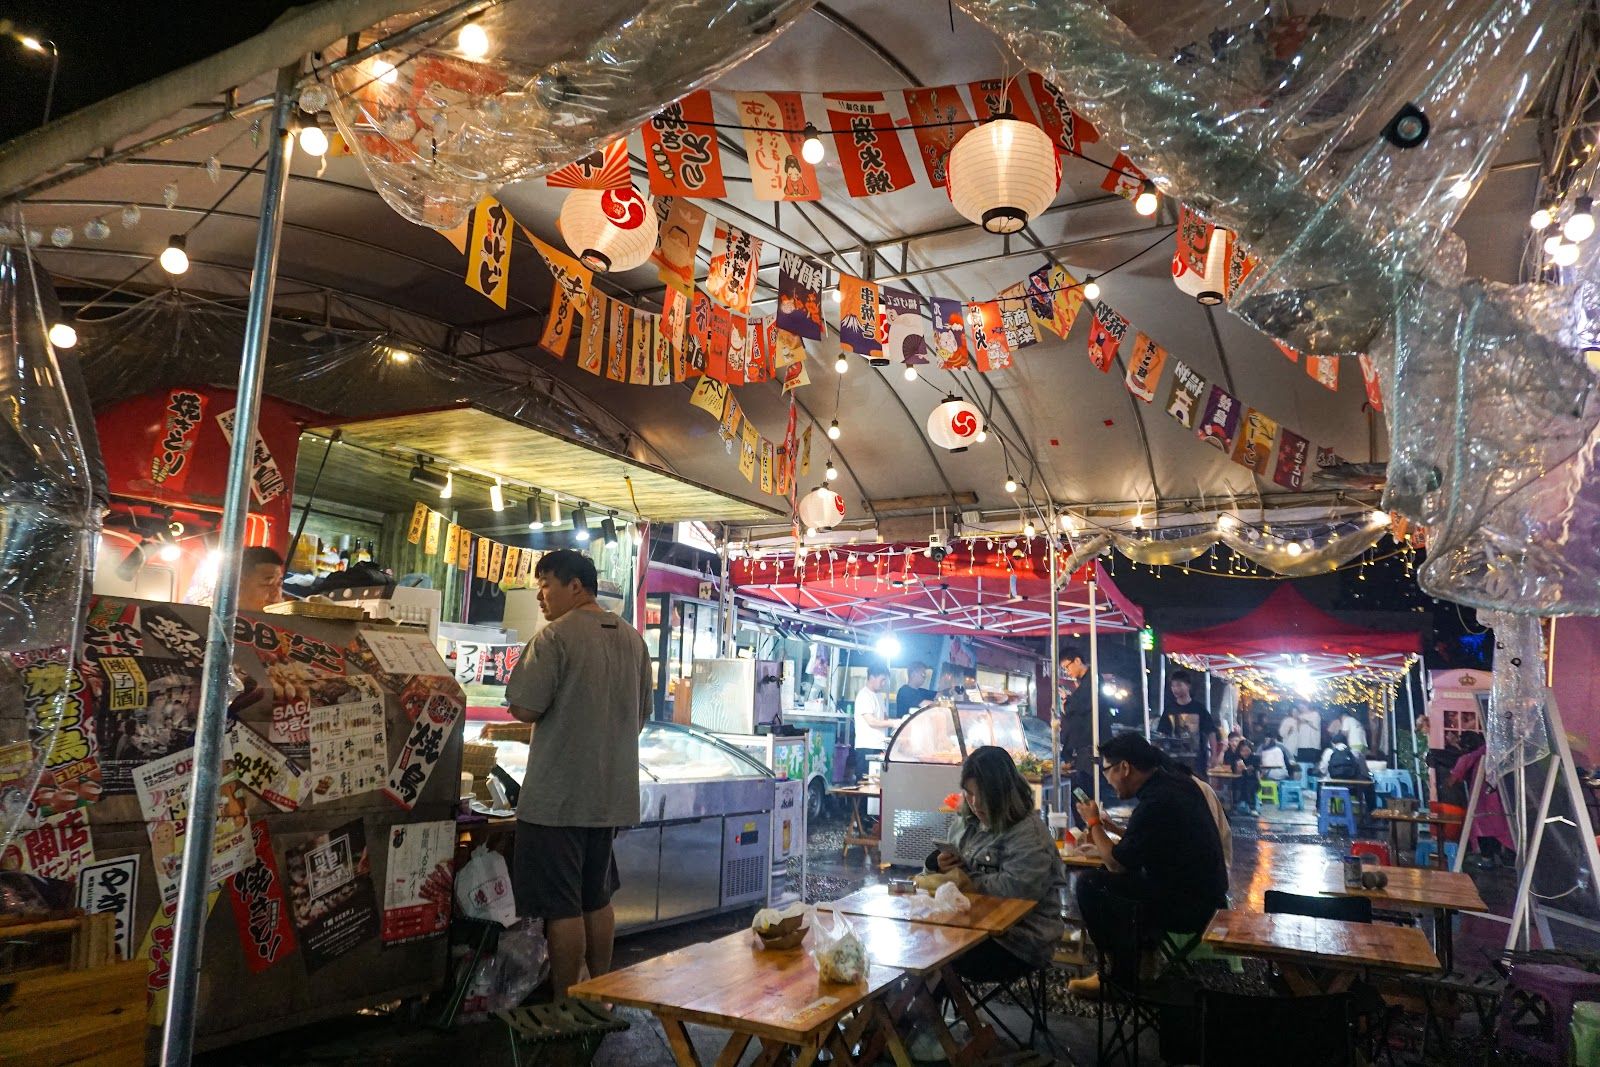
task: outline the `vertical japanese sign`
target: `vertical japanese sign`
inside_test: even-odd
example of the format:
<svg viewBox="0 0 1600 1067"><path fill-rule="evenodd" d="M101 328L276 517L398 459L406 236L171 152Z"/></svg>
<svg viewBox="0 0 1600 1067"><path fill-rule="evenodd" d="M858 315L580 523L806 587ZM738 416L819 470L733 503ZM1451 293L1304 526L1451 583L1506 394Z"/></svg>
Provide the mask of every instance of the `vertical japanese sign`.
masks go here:
<svg viewBox="0 0 1600 1067"><path fill-rule="evenodd" d="M718 220L715 228L708 274L704 285L708 295L739 314L748 314L754 289L762 242L751 234Z"/></svg>
<svg viewBox="0 0 1600 1067"><path fill-rule="evenodd" d="M560 358L564 357L567 345L574 332L577 318L587 303L587 294L592 282L592 272L573 257L549 245L524 229L525 234L545 261L553 276L553 284L550 309L538 344Z"/></svg>
<svg viewBox="0 0 1600 1067"><path fill-rule="evenodd" d="M508 210L492 197L485 197L474 209L471 243L467 266L466 283L503 309L507 307L513 220Z"/></svg>
<svg viewBox="0 0 1600 1067"><path fill-rule="evenodd" d="M879 289L880 338L885 357L902 363L906 366L915 366L928 363L927 325L921 297L911 292L884 286Z"/></svg>
<svg viewBox="0 0 1600 1067"><path fill-rule="evenodd" d="M1287 428L1283 428L1280 433L1277 463L1273 475L1274 482L1293 491L1299 491L1305 488L1310 442Z"/></svg>
<svg viewBox="0 0 1600 1067"><path fill-rule="evenodd" d="M1167 350L1141 331L1137 331L1134 345L1125 380L1127 389L1145 403L1153 402L1159 378L1168 358Z"/></svg>
<svg viewBox="0 0 1600 1067"><path fill-rule="evenodd" d="M1069 154L1080 154L1086 145L1098 141L1100 136L1094 126L1072 109L1064 93L1036 72L1029 72L1028 79L1034 101L1038 109L1041 127L1049 134L1059 151Z"/></svg>
<svg viewBox="0 0 1600 1067"><path fill-rule="evenodd" d="M1252 470L1259 475L1266 476L1273 444L1278 430L1276 421L1253 408L1248 407L1242 420L1232 456L1234 462Z"/></svg>
<svg viewBox="0 0 1600 1067"><path fill-rule="evenodd" d="M781 250L779 262L777 328L801 337L819 341L823 335L824 327L821 305L821 293L824 277L824 267L789 250Z"/></svg>
<svg viewBox="0 0 1600 1067"><path fill-rule="evenodd" d="M1375 411L1381 413L1384 409L1378 372L1376 366L1367 354L1359 354L1358 360L1369 405Z"/></svg>
<svg viewBox="0 0 1600 1067"><path fill-rule="evenodd" d="M408 812L413 808L447 746L452 730L465 711L458 688L451 678L415 678L401 699L412 719L412 728L389 773L384 795Z"/></svg>
<svg viewBox="0 0 1600 1067"><path fill-rule="evenodd" d="M611 301L609 308L609 325L606 349L606 367L605 376L609 381L623 382L627 380L627 365L630 341L628 332L632 308L621 301Z"/></svg>
<svg viewBox="0 0 1600 1067"><path fill-rule="evenodd" d="M170 392L165 411L166 416L162 434L156 444L151 466L151 480L154 485L181 491L187 479L188 456L194 444L203 415L206 399L201 393L184 389L175 389Z"/></svg>
<svg viewBox="0 0 1600 1067"><path fill-rule="evenodd" d="M653 317L639 309L633 309L631 319L630 336L631 342L629 360L628 383L636 385L649 385L651 381L651 362L653 351Z"/></svg>
<svg viewBox="0 0 1600 1067"><path fill-rule="evenodd" d="M912 185L913 175L884 95L878 92L826 94L823 98L829 128L835 131L833 135L840 165L849 195L853 197L875 196Z"/></svg>
<svg viewBox="0 0 1600 1067"><path fill-rule="evenodd" d="M1096 304L1087 344L1089 357L1095 366L1103 372L1108 372L1115 359L1121 342L1129 326L1128 320L1103 301Z"/></svg>
<svg viewBox="0 0 1600 1067"><path fill-rule="evenodd" d="M1183 361L1178 359L1174 366L1174 378L1166 404L1166 412L1187 429L1193 429L1198 405L1206 384L1205 380Z"/></svg>
<svg viewBox="0 0 1600 1067"><path fill-rule="evenodd" d="M967 366L969 359L964 317L964 305L960 300L938 297L931 297L934 355L941 369L957 369Z"/></svg>
<svg viewBox="0 0 1600 1067"><path fill-rule="evenodd" d="M252 973L260 973L294 952L296 945L282 879L274 857L267 825L257 820L251 826L254 861L231 878L228 883L230 902L246 965Z"/></svg>
<svg viewBox="0 0 1600 1067"><path fill-rule="evenodd" d="M871 358L882 358L883 354L878 332L879 312L879 287L871 281L842 275L839 282L841 298L839 333L841 344L857 354Z"/></svg>
<svg viewBox="0 0 1600 1067"><path fill-rule="evenodd" d="M0 869L32 874L42 878L69 881L76 879L83 868L94 862L94 849L87 818L83 810L74 809L43 819L37 827L18 833L0 856Z"/></svg>
<svg viewBox="0 0 1600 1067"><path fill-rule="evenodd" d="M807 121L799 92L733 93L739 124L743 127L754 198L764 201L802 201L818 199L821 195L815 168L803 159L800 152L801 134L781 131L802 131Z"/></svg>
<svg viewBox="0 0 1600 1067"><path fill-rule="evenodd" d="M86 864L79 873L76 890L76 905L87 914L112 913L115 917L114 944L119 959L130 960L134 949L133 927L140 860L137 854Z"/></svg>
<svg viewBox="0 0 1600 1067"><path fill-rule="evenodd" d="M706 211L682 196L658 196L653 204L658 216L658 234L656 247L652 254L652 261L657 267L659 279L677 293L690 294L694 286L695 260L707 217Z"/></svg>
<svg viewBox="0 0 1600 1067"><path fill-rule="evenodd" d="M1238 400L1221 387L1213 385L1196 432L1198 438L1227 453L1231 452L1241 417Z"/></svg>
<svg viewBox="0 0 1600 1067"><path fill-rule="evenodd" d="M1024 282L1019 282L1002 290L997 301L1000 309L1002 326L1005 332L1008 347L1013 352L1038 344L1041 339L1033 324Z"/></svg>
<svg viewBox="0 0 1600 1067"><path fill-rule="evenodd" d="M1051 267L1049 285L1054 304L1056 332L1064 340L1071 331L1084 302L1084 295L1079 281L1064 267L1057 265Z"/></svg>
<svg viewBox="0 0 1600 1067"><path fill-rule="evenodd" d="M716 131L710 124L714 120L710 93L701 89L667 106L640 129L651 192L658 196L720 199L726 195Z"/></svg>
<svg viewBox="0 0 1600 1067"><path fill-rule="evenodd" d="M967 304L966 333L976 369L981 372L1008 369L1012 366L1012 354L1007 342L1006 334L999 303L994 301Z"/></svg>
<svg viewBox="0 0 1600 1067"><path fill-rule="evenodd" d="M1103 189L1129 200L1136 198L1142 189L1146 176L1124 153L1119 152L1101 184Z"/></svg>
<svg viewBox="0 0 1600 1067"><path fill-rule="evenodd" d="M584 312L577 359L578 366L587 373L600 375L605 352L605 328L608 317L608 305L611 301L595 287L588 291Z"/></svg>
<svg viewBox="0 0 1600 1067"><path fill-rule="evenodd" d="M46 770L30 797L23 798L37 816L59 813L98 801L104 789L101 764L97 756L98 745L92 722L90 702L96 699L83 671L69 670L63 650L37 650L11 653L9 659L21 685L22 708L39 745L46 746L38 755ZM30 786L34 775L34 753L29 749L25 777Z"/></svg>
<svg viewBox="0 0 1600 1067"><path fill-rule="evenodd" d="M265 505L284 493L287 488L287 483L267 444L258 429L253 436L252 449L251 495L259 505ZM234 408L216 415L216 420L227 442L232 446L236 412Z"/></svg>

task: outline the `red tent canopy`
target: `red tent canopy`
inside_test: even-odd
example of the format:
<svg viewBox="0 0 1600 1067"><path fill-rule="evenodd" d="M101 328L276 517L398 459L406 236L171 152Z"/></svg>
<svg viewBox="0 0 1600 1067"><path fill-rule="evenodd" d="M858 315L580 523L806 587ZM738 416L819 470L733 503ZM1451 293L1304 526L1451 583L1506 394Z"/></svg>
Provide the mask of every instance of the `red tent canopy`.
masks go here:
<svg viewBox="0 0 1600 1067"><path fill-rule="evenodd" d="M1196 630L1163 634L1163 650L1169 653L1254 659L1280 655L1347 658L1353 655L1367 659L1414 654L1420 652L1420 635L1415 632L1373 630L1340 621L1309 602L1291 583L1283 583L1252 612L1235 621Z"/></svg>
<svg viewBox="0 0 1600 1067"><path fill-rule="evenodd" d="M731 564L734 588L749 596L773 601L822 621L855 626L886 626L901 632L935 634L984 634L997 637L1050 635L1049 565L1045 548L1019 551L995 542L979 541L957 544L941 562L931 559L922 545L890 544L811 550L802 564L789 555L775 559L738 559ZM1084 634L1089 623L1089 581L1095 580L1097 625L1107 631L1127 632L1143 626L1143 612L1123 595L1095 562L1072 575L1062 589L1059 604L1060 629L1065 634Z"/></svg>

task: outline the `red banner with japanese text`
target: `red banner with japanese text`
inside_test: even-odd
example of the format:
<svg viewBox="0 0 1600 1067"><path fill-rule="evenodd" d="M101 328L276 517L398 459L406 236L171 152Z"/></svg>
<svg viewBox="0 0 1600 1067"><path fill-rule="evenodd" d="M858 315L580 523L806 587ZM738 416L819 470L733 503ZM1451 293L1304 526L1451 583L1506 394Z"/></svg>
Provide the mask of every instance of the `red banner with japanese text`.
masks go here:
<svg viewBox="0 0 1600 1067"><path fill-rule="evenodd" d="M1130 321L1102 301L1096 304L1087 343L1088 354L1094 365L1103 372L1107 372L1114 362L1121 342L1129 326Z"/></svg>
<svg viewBox="0 0 1600 1067"><path fill-rule="evenodd" d="M903 96L920 157L930 185L936 188L946 188L949 154L960 137L972 127L971 116L957 88L953 85L905 90Z"/></svg>
<svg viewBox="0 0 1600 1067"><path fill-rule="evenodd" d="M764 201L806 201L820 198L821 192L815 168L803 159L801 153L802 132L807 122L801 95L797 92L733 93L739 122L743 129L754 198Z"/></svg>
<svg viewBox="0 0 1600 1067"><path fill-rule="evenodd" d="M715 128L708 124L714 120L710 93L701 89L669 105L643 125L641 129L650 188L653 195L719 199L727 195Z"/></svg>
<svg viewBox="0 0 1600 1067"><path fill-rule="evenodd" d="M908 187L915 181L883 92L826 94L823 98L828 124L831 129L849 196L862 197L878 195Z"/></svg>

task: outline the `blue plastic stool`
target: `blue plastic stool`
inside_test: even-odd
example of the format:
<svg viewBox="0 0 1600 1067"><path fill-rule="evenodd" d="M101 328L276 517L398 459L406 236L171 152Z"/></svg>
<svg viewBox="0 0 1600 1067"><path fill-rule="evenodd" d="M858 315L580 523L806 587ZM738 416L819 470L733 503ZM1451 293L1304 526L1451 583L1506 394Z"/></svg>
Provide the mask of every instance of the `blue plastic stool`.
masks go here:
<svg viewBox="0 0 1600 1067"><path fill-rule="evenodd" d="M1318 834L1326 834L1331 825L1341 824L1345 826L1349 835L1354 838L1357 834L1357 826L1349 788L1340 786L1324 786L1319 790L1318 801ZM1341 805L1336 812L1335 804Z"/></svg>
<svg viewBox="0 0 1600 1067"><path fill-rule="evenodd" d="M1292 797L1294 805L1297 811L1303 811L1303 786L1299 781L1281 780L1276 782L1278 789L1278 802L1280 810L1285 810Z"/></svg>
<svg viewBox="0 0 1600 1067"><path fill-rule="evenodd" d="M1415 858L1415 864L1419 867L1425 867L1430 865L1436 853L1436 843L1432 840L1422 840L1417 843ZM1458 842L1444 842L1444 854L1447 867L1453 869L1458 846Z"/></svg>

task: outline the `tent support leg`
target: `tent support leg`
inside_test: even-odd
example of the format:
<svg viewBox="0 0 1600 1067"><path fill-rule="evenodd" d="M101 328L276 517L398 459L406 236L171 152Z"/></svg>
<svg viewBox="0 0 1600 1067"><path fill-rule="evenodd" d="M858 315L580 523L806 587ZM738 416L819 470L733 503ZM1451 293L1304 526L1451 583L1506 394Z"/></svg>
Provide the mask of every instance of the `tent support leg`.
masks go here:
<svg viewBox="0 0 1600 1067"><path fill-rule="evenodd" d="M1093 749L1089 762L1093 782L1092 793L1097 806L1101 805L1101 775L1099 769L1100 727L1100 674L1098 664L1097 584L1092 576L1088 582L1089 604L1090 667L1086 680L1091 687L1091 722Z"/></svg>
<svg viewBox="0 0 1600 1067"><path fill-rule="evenodd" d="M1058 576L1059 560L1059 546L1056 534L1052 530L1049 534L1050 620L1051 618L1049 649L1050 662L1048 674L1052 682L1050 690L1052 755L1051 811L1068 811L1063 799L1060 774L1061 752L1061 725L1062 707L1060 677L1059 586Z"/></svg>

